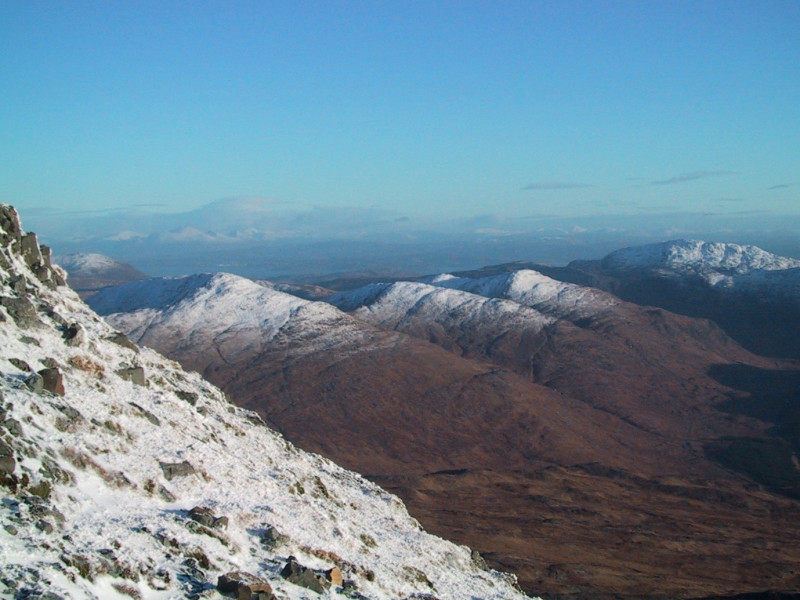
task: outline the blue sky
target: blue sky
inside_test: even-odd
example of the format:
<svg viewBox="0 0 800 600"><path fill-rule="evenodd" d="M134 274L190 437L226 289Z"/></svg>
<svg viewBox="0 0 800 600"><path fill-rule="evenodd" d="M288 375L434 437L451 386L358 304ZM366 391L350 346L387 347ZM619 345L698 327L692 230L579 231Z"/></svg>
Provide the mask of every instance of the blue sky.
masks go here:
<svg viewBox="0 0 800 600"><path fill-rule="evenodd" d="M330 210L385 210L434 222L494 215L509 220L540 216L647 215L671 212L799 214L800 206L800 1L538 2L417 1L369 2L55 2L10 0L0 5L0 201L16 205L24 215L56 210L66 215L107 210L190 211L223 198L262 198L276 206Z"/></svg>

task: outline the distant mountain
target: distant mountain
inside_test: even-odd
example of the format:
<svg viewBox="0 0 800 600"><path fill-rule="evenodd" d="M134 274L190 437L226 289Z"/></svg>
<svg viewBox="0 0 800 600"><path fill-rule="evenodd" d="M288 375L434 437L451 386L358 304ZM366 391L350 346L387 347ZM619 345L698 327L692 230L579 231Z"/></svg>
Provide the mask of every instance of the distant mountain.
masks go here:
<svg viewBox="0 0 800 600"><path fill-rule="evenodd" d="M68 272L70 286L84 299L88 298L102 288L148 278L145 274L126 263L97 253L80 253L54 257L53 261L59 265Z"/></svg>
<svg viewBox="0 0 800 600"><path fill-rule="evenodd" d="M556 278L582 282L609 291L628 301L665 308L677 313L714 320L731 336L752 351L770 356L800 359L800 261L772 254L753 246L679 240L621 250L596 261L574 261L565 268L548 273Z"/></svg>
<svg viewBox="0 0 800 600"><path fill-rule="evenodd" d="M299 450L266 426L256 414L231 405L219 389L149 349L136 347L90 311L64 283L33 235L24 233L14 209L0 204L0 535L0 595L4 598L58 598L66 600L93 598L187 599L232 597L263 600L431 598L523 599L512 576L487 569L479 554L424 532L398 498L321 457Z"/></svg>
<svg viewBox="0 0 800 600"><path fill-rule="evenodd" d="M749 354L711 323L629 303L599 290L563 283L529 270L486 277L436 276L423 281L373 285L329 297L336 307L291 296L241 278L221 274L133 283L99 293L91 301L113 324L219 383L236 403L257 411L290 439L359 470L399 494L428 529L478 548L492 564L516 571L526 590L555 597L698 597L759 590L800 588L790 568L800 557L796 548L798 503L788 497L800 489L787 429L775 435L775 421L754 419L744 369L792 381L793 366Z"/></svg>

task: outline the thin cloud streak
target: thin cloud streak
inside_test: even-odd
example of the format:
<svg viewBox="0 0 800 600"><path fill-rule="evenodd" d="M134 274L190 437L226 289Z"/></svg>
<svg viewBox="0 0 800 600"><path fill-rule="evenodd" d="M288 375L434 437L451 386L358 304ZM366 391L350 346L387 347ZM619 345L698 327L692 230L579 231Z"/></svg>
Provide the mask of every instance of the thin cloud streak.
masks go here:
<svg viewBox="0 0 800 600"><path fill-rule="evenodd" d="M593 187L589 184L574 182L556 182L545 181L541 182L536 182L526 185L523 190L543 191L554 190L560 190L582 188Z"/></svg>
<svg viewBox="0 0 800 600"><path fill-rule="evenodd" d="M687 182L705 178L730 175L735 174L733 171L721 170L706 170L702 171L697 171L660 180L651 181L651 185L669 185Z"/></svg>
<svg viewBox="0 0 800 600"><path fill-rule="evenodd" d="M786 189L792 187L797 184L791 183L782 183L784 184L779 184L771 186L766 189L771 190L775 190Z"/></svg>

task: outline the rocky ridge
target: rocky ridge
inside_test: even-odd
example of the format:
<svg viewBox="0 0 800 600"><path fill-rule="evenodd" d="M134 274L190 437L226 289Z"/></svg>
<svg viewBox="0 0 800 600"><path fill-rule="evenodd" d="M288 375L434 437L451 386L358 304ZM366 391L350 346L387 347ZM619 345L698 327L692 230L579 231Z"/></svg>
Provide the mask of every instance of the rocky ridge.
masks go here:
<svg viewBox="0 0 800 600"><path fill-rule="evenodd" d="M522 598L512 577L486 569L470 550L424 533L399 500L364 479L320 457L297 450L248 411L232 406L218 389L151 350L136 347L89 310L65 284L62 270L52 266L33 235L24 233L13 208L0 205L0 477L3 500L0 509L0 596L18 598L210 598L226 596L251 599L348 598Z"/></svg>

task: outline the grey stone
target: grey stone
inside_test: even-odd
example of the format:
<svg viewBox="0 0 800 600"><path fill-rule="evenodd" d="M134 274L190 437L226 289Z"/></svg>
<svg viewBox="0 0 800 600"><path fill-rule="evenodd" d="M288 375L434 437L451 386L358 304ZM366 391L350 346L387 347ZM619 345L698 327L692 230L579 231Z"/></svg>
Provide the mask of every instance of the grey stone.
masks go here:
<svg viewBox="0 0 800 600"><path fill-rule="evenodd" d="M0 475L9 475L14 472L16 465L16 461L14 457L13 448L1 439L0 440Z"/></svg>
<svg viewBox="0 0 800 600"><path fill-rule="evenodd" d="M259 600L272 600L275 598L271 587L267 581L250 573L239 571L235 571L219 576L217 584L218 591L225 594L231 594L238 600L252 600L254 596Z"/></svg>
<svg viewBox="0 0 800 600"><path fill-rule="evenodd" d="M37 394L41 394L43 392L44 386L43 388L44 383L43 378L40 374L34 373L25 379L25 385L32 391Z"/></svg>
<svg viewBox="0 0 800 600"><path fill-rule="evenodd" d="M135 409L144 417L154 425L160 426L160 420L152 413L134 402L128 403Z"/></svg>
<svg viewBox="0 0 800 600"><path fill-rule="evenodd" d="M9 418L4 420L2 424L5 429L14 437L21 437L23 434L22 426L18 420L11 418Z"/></svg>
<svg viewBox="0 0 800 600"><path fill-rule="evenodd" d="M41 264L43 260L36 234L32 233L27 233L21 237L20 252L27 265L33 267Z"/></svg>
<svg viewBox="0 0 800 600"><path fill-rule="evenodd" d="M262 545L271 550L279 547L287 543L290 539L288 536L280 532L272 525L267 525L261 535L261 539L260 541Z"/></svg>
<svg viewBox="0 0 800 600"><path fill-rule="evenodd" d="M183 461L179 463L167 463L159 461L159 463L165 478L169 481L177 477L182 477L191 475L195 473L193 466L187 461Z"/></svg>
<svg viewBox="0 0 800 600"><path fill-rule="evenodd" d="M64 330L64 338L68 346L75 347L83 345L86 340L86 332L83 326L78 323L72 323Z"/></svg>
<svg viewBox="0 0 800 600"><path fill-rule="evenodd" d="M189 511L189 517L193 520L207 527L221 529L227 528L228 524L228 518L224 516L219 517L214 515L212 510L208 507L196 506Z"/></svg>
<svg viewBox="0 0 800 600"><path fill-rule="evenodd" d="M321 594L331 587L331 582L324 576L315 572L314 570L304 566L299 563L294 556L289 556L288 561L280 573L286 580L299 586L304 587Z"/></svg>
<svg viewBox="0 0 800 600"><path fill-rule="evenodd" d="M9 282L10 288L19 294L24 294L26 290L27 285L27 281L24 275L19 274L10 278Z"/></svg>
<svg viewBox="0 0 800 600"><path fill-rule="evenodd" d="M120 332L115 332L115 334L106 339L120 346L134 351L138 353L139 349L137 345L132 342L126 335Z"/></svg>
<svg viewBox="0 0 800 600"><path fill-rule="evenodd" d="M21 223L17 212L12 206L0 205L0 242L3 246L8 247L14 244L18 245L21 238Z"/></svg>
<svg viewBox="0 0 800 600"><path fill-rule="evenodd" d="M39 322L38 315L35 307L31 300L24 296L14 298L12 297L0 297L0 306L4 306L10 317L22 328L28 328Z"/></svg>
<svg viewBox="0 0 800 600"><path fill-rule="evenodd" d="M117 370L116 374L125 380L130 381L135 384L142 386L146 385L146 381L144 369L141 367L131 367Z"/></svg>
<svg viewBox="0 0 800 600"><path fill-rule="evenodd" d="M199 398L198 394L193 392L188 392L181 390L175 392L177 397L189 403L190 405L195 406Z"/></svg>

